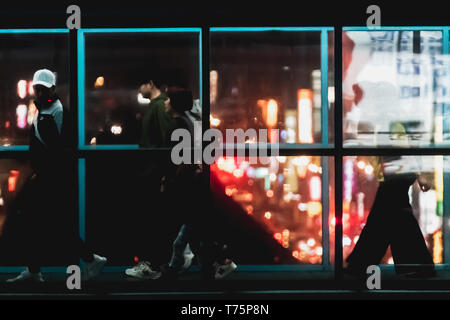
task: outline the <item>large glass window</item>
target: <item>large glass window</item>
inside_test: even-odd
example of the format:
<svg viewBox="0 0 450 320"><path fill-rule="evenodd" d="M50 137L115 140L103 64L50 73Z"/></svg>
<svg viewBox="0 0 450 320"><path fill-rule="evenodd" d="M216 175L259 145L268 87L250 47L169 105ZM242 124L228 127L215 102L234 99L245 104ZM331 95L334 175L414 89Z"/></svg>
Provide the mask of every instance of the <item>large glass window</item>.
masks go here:
<svg viewBox="0 0 450 320"><path fill-rule="evenodd" d="M268 137L257 137L262 141L296 144L321 144L328 145L329 127L329 102L334 103L334 89L328 86L328 78L333 76L332 69L332 60L329 61L329 54L333 52L333 33L321 28L267 28L212 28L210 35L211 44L210 51L210 79L211 125L222 130L225 134L226 129L269 129ZM272 129L279 129L278 135L270 133ZM225 142L233 143L224 137Z"/></svg>
<svg viewBox="0 0 450 320"><path fill-rule="evenodd" d="M196 111L201 115L200 99L201 95L200 52L200 29L158 29L113 29L99 30L93 29L81 30L79 34L80 106L80 129L79 136L80 147L99 145L133 145L137 147L142 138L142 122L151 99L142 95L139 91L140 86L152 80L161 83L163 92L167 86L174 86L186 88L192 91Z"/></svg>
<svg viewBox="0 0 450 320"><path fill-rule="evenodd" d="M39 210L40 206L30 193L33 189L30 182L30 178L33 173L29 160L21 156L16 159L0 159L0 266L22 266L30 262L30 249L39 251L39 257L45 266L57 266L76 263L78 259L73 248L72 232L77 224L74 202L74 198L68 197L68 201L61 202L60 209L56 217L43 210ZM38 249L32 246L38 241L43 247ZM39 233L39 239L32 238ZM71 193L72 190L65 190Z"/></svg>
<svg viewBox="0 0 450 320"><path fill-rule="evenodd" d="M250 158L230 158L222 157L211 167L212 187L216 194L217 201L224 203L229 215L235 215L241 222L242 227L252 230L251 235L265 235L261 244L267 245L271 242L270 247L265 249L268 257L259 263L272 264L328 264L322 257L328 257L329 243L328 239L327 220L329 208L328 204L332 198L334 173L331 169L333 163L331 158L314 156L281 156L269 158L268 164L252 164ZM256 254L256 248L249 248L248 255L241 258L245 264L256 264L252 254ZM235 246L242 247L247 244L240 239L235 239Z"/></svg>
<svg viewBox="0 0 450 320"><path fill-rule="evenodd" d="M224 235L231 257L243 265L257 265L322 264L323 257L328 257L328 224L322 222L328 215L328 203L334 191L332 187L333 172L327 168L333 159L326 157L281 157L270 157L270 164L250 164L248 158L220 158L211 168L211 185L214 195L215 209L207 213L220 226L220 230ZM141 168L155 161L155 156L142 158L140 163L124 154L112 160L106 157L98 157L86 160L86 238L93 247L109 257L112 265L128 265L133 263L135 258L141 260L150 257L157 257L171 252L171 245L178 230L177 226L182 217L193 213L187 212L171 212L172 203L180 200L173 198L165 199L161 206L155 207L162 195L151 189L152 181L151 176L143 173ZM206 195L200 194L194 202L202 201ZM142 241L146 239L158 239L158 241ZM327 241L323 240L324 229Z"/></svg>
<svg viewBox="0 0 450 320"><path fill-rule="evenodd" d="M250 144L258 142L279 143L281 156L271 158L265 165L252 163L250 157L220 157L211 167L212 187L217 197L228 204L230 215L237 215L255 228L273 243L270 250L266 249L267 257L259 262L249 254L242 257L246 264L283 264L330 265L330 243L335 241L329 237L335 231L328 228L328 220L334 207L330 205L334 198L334 174L332 157L304 155L298 150L304 146L324 148L333 143L334 124L332 120L334 112L334 37L330 28L210 28L210 125L223 133L225 152L242 143ZM248 136L245 141L227 140L227 129L241 129L245 131L267 129L267 135ZM237 244L241 247L246 242Z"/></svg>
<svg viewBox="0 0 450 320"><path fill-rule="evenodd" d="M342 61L334 61L334 31L326 27L300 28L210 28L210 70L202 75L202 41L200 28L136 29L84 29L78 31L78 150L95 149L79 153L79 233L94 248L108 257L112 266L129 265L142 258L141 252L152 251L162 255L171 251L171 240L176 236L172 217L151 204L161 195L157 189L146 193L148 172L162 172L167 156L164 150L138 151L142 133L142 122L150 100L139 93L139 86L155 78L163 83L162 89L172 86L183 87L192 91L195 111L201 116L202 76L210 80L210 126L220 130L225 138L224 153L236 147L235 141L227 141L226 129L268 129L268 135L244 140L248 144L260 141L279 143L279 153L266 164L252 164L247 157L219 157L211 167L211 184L216 201L221 204L223 228L229 230L232 254L241 265L315 265L327 267L334 262L336 220L333 160L342 155L342 194L343 232L342 245L344 259L348 257L359 239L380 188L380 171L385 179L412 179L404 193L435 263L448 262L450 247L445 245L448 234L448 157L424 151L423 147L446 147L450 136L448 34L447 28L382 28L376 31L363 28L344 28L342 34ZM51 69L57 76L57 92L65 106L69 106L69 31L48 30L44 32L0 32L0 63L2 80L0 87L0 151L27 150L29 127L35 112L31 82L34 71L41 68ZM8 219L7 209L29 168L28 161L1 159L0 164L0 244L7 250L0 263L12 265L15 258L14 241L3 238ZM343 141L334 141L334 63L342 63L342 113ZM394 148L417 148L414 156L401 155L403 151L389 149L398 156L387 156L385 151L366 156L361 149L351 147ZM413 177L419 174L430 179L430 191L423 192ZM147 232L160 239L159 243L148 243L138 240ZM389 249L381 262L393 263Z"/></svg>
<svg viewBox="0 0 450 320"><path fill-rule="evenodd" d="M443 31L438 30L426 31L417 29L409 30L354 31L351 27L343 30L342 44L343 50L343 113L344 145L350 147L360 146L411 147L428 147L447 144L449 132L447 109L448 109L450 86L449 77L450 73L448 57L444 52Z"/></svg>
<svg viewBox="0 0 450 320"><path fill-rule="evenodd" d="M342 242L344 259L350 256L359 241L366 251L371 237L371 251L385 254L381 263L392 264L396 256L400 264L410 251L420 252L420 248L406 248L399 239L419 239L422 235L435 264L441 264L448 260L446 241L447 220L446 215L448 184L447 178L448 160L446 156L436 155L426 156L422 147L448 147L448 97L449 89L448 28L416 27L381 28L375 31L357 27L348 27L343 30L342 44L343 98L343 147L404 148L417 148L414 156L402 155L402 151L397 150L390 155L385 152L378 155L367 156L355 150L347 149L348 156L343 158L343 237ZM423 189L424 180L430 188Z"/></svg>

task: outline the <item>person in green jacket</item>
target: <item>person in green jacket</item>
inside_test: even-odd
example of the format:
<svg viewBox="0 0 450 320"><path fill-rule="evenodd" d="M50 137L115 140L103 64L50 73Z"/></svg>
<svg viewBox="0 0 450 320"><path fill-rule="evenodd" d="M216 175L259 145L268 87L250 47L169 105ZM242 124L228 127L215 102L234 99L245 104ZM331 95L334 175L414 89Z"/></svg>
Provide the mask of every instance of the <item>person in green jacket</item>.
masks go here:
<svg viewBox="0 0 450 320"><path fill-rule="evenodd" d="M161 148L166 147L166 137L171 119L170 115L166 112L165 105L167 98L164 87L166 87L159 78L155 78L140 86L139 91L144 98L150 99L150 103L146 106L143 112L141 136L139 142L140 148ZM161 162L165 160L158 157L142 158L143 163L136 184L136 207L145 208L148 204L148 199L152 199L154 209L164 205L160 195L161 180L165 164ZM167 257L151 250L140 248L134 249L134 251L140 262L133 267L126 270L125 274L131 277L142 279L156 279L160 277L161 273L156 269L151 267L150 260L158 267ZM154 243L159 240L162 243L168 243L172 236L167 234L167 241L161 240L161 235L153 232L149 232L149 225L156 226L163 229L168 226L164 215L154 214L149 210L143 212L140 222L135 231L138 243ZM162 253L168 250L161 250Z"/></svg>
<svg viewBox="0 0 450 320"><path fill-rule="evenodd" d="M143 97L150 99L150 103L145 109L142 121L142 131L141 138L139 143L141 148L152 148L163 147L165 142L165 136L168 129L171 118L165 111L165 104L166 96L162 87L163 85L160 80L149 80L149 83L142 84L139 90Z"/></svg>

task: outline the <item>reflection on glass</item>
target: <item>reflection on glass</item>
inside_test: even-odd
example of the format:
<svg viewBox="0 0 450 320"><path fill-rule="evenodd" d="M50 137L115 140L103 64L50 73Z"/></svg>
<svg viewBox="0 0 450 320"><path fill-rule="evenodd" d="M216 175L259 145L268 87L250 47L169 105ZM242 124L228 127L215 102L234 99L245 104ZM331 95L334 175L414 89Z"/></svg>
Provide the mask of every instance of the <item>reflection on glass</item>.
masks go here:
<svg viewBox="0 0 450 320"><path fill-rule="evenodd" d="M418 223L434 263L442 263L444 257L443 244L444 182L446 187L449 182L444 180L444 173L448 172L450 163L448 157L438 156L412 156L390 157L357 156L353 157L345 157L343 163L343 252L345 258L351 253L357 242L370 212L374 205L375 198L381 179L409 179L411 187L405 189L408 195L413 214ZM424 193L416 179L418 174L432 187ZM394 216L400 213L393 210L387 214L386 225L392 224ZM394 262L389 249L381 262L390 264ZM406 223L402 228L398 228L395 232L402 235ZM389 203L386 210L393 207L394 203ZM334 227L333 219L330 227Z"/></svg>
<svg viewBox="0 0 450 320"><path fill-rule="evenodd" d="M281 261L277 257L273 257L275 263L286 264L290 263L321 264L323 254L322 227L322 175L324 171L320 157L305 156L291 157L279 157L270 158L270 165L251 164L249 159L239 158L220 158L211 168L212 175L216 176L222 187L221 191L232 201L238 203L242 211L240 214L249 216L279 243L279 246L287 250L294 259ZM334 190L329 190L331 194Z"/></svg>
<svg viewBox="0 0 450 320"><path fill-rule="evenodd" d="M37 111L33 101L33 95L32 80L34 72L40 69L47 68L56 73L58 87L57 92L63 105L69 107L68 36L64 34L9 34L5 33L0 35L0 147L28 144L28 130Z"/></svg>
<svg viewBox="0 0 450 320"><path fill-rule="evenodd" d="M277 139L269 134L270 141L284 143L320 143L322 139L321 104L321 33L312 31L297 31L231 32L216 31L211 33L210 101L211 105L211 127L218 128L225 133L225 129L280 129Z"/></svg>
<svg viewBox="0 0 450 320"><path fill-rule="evenodd" d="M334 143L334 117L335 101L334 70L335 61L334 56L334 31L329 31L328 34L328 102L329 106L328 113L328 131L329 135L328 139L330 144L333 145Z"/></svg>
<svg viewBox="0 0 450 320"><path fill-rule="evenodd" d="M15 198L20 191L26 179L32 170L29 166L28 161L23 161L4 159L0 161L0 238L3 233L6 220L8 215L7 208L10 207Z"/></svg>
<svg viewBox="0 0 450 320"><path fill-rule="evenodd" d="M85 104L85 145L102 144L138 144L141 139L143 119L150 102L149 97L145 97L139 91L140 86L154 80L162 83L161 92L168 86L177 86L186 88L192 91L197 110L201 115L201 108L199 104L199 34L192 32L158 32L150 33L85 34L85 62L86 66L85 87L86 91Z"/></svg>
<svg viewBox="0 0 450 320"><path fill-rule="evenodd" d="M346 146L427 146L444 143L449 137L449 121L448 112L450 77L449 61L442 53L442 32L420 31L343 31L343 100L344 142Z"/></svg>

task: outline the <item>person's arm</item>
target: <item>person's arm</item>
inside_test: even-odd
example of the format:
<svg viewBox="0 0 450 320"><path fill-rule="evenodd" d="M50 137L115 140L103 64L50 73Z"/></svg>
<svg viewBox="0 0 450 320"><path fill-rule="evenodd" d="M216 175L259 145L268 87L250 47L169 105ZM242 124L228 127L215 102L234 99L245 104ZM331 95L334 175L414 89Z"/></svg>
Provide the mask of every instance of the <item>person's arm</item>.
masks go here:
<svg viewBox="0 0 450 320"><path fill-rule="evenodd" d="M167 137L168 133L170 130L171 118L167 113L165 110L165 106L163 102L160 102L156 107L153 115L158 124L161 131L161 135L162 141L163 142L167 141ZM170 141L170 136L169 139Z"/></svg>
<svg viewBox="0 0 450 320"><path fill-rule="evenodd" d="M417 157L416 160L418 164L418 168L416 176L417 176L417 181L421 190L425 192L429 190L433 187L435 183L434 178L434 172L423 172L423 161L422 157Z"/></svg>

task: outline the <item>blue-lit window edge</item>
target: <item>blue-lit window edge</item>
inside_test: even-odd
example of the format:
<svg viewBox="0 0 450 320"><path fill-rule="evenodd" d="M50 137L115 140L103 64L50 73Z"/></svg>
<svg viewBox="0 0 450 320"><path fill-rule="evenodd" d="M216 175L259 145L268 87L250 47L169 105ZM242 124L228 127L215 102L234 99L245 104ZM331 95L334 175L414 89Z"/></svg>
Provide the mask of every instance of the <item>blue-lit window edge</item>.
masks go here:
<svg viewBox="0 0 450 320"><path fill-rule="evenodd" d="M93 150L136 150L140 149L139 145L135 144L128 144L122 145L113 144L109 145L87 145L81 146L78 148L80 151Z"/></svg>
<svg viewBox="0 0 450 320"><path fill-rule="evenodd" d="M280 150L294 150L313 149L329 151L329 150L333 150L333 146L326 147L321 143L278 143L280 144L266 143L250 144L246 143L242 144L236 143L227 143L219 145L219 149L225 150L230 149L243 149L248 150L265 148L269 150L277 148ZM87 145L81 146L77 149L81 151L92 150L123 150L164 151L170 151L171 149L166 147L160 148L149 148L141 147L137 144L126 144L120 145L116 144L112 144L106 145L101 144L97 145ZM0 147L0 151L2 150Z"/></svg>
<svg viewBox="0 0 450 320"><path fill-rule="evenodd" d="M325 268L319 264L315 265L311 264L299 265L290 264L292 265L238 265L238 270L246 272L262 272L305 271L333 271L335 265L330 265L330 268ZM45 274L48 273L66 273L67 266L45 266L41 268L41 272ZM18 273L24 270L26 266L0 266L0 274L13 273ZM132 267L131 265L125 266L120 265L114 266L105 266L102 272L107 273L112 273L123 272L128 268ZM435 264L435 268L437 271L444 270L450 270L450 265L443 263L441 264ZM395 266L393 265L380 264L379 266L381 270L395 270ZM195 272L199 271L198 266L192 266L190 272ZM252 280L256 282L260 280Z"/></svg>
<svg viewBox="0 0 450 320"><path fill-rule="evenodd" d="M0 29L0 34L22 34L41 33L68 33L71 31L68 29Z"/></svg>
<svg viewBox="0 0 450 320"><path fill-rule="evenodd" d="M159 33L157 32L166 33L201 33L202 29L199 27L185 27L161 28L155 27L157 28L83 28L78 30L78 32L83 34L86 33Z"/></svg>
<svg viewBox="0 0 450 320"><path fill-rule="evenodd" d="M334 31L334 27L210 27L210 32L251 32L272 31Z"/></svg>
<svg viewBox="0 0 450 320"><path fill-rule="evenodd" d="M7 151L29 151L29 145L18 145L14 146L0 146L0 152Z"/></svg>

